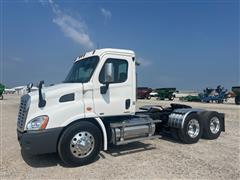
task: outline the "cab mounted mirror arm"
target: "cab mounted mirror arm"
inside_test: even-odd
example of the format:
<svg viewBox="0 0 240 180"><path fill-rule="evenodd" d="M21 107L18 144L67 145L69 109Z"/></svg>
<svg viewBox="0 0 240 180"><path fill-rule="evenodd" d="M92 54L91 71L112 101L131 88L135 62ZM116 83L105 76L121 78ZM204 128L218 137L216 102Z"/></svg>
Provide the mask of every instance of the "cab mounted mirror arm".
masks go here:
<svg viewBox="0 0 240 180"><path fill-rule="evenodd" d="M106 94L107 91L109 87L109 83L106 83L106 84L100 87L100 93L102 94Z"/></svg>

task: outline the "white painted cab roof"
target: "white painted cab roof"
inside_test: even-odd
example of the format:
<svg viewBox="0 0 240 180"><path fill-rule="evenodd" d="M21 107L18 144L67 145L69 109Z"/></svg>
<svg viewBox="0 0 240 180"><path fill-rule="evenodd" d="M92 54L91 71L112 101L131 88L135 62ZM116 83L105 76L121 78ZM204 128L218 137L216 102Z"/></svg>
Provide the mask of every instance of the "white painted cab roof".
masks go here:
<svg viewBox="0 0 240 180"><path fill-rule="evenodd" d="M88 52L87 52L84 54L76 58L78 59L74 60L77 61L88 57L95 56L100 56L106 53L112 53L117 54L128 55L134 57L135 57L135 55L134 51L130 50L122 49L106 48L102 48L104 49L98 49Z"/></svg>

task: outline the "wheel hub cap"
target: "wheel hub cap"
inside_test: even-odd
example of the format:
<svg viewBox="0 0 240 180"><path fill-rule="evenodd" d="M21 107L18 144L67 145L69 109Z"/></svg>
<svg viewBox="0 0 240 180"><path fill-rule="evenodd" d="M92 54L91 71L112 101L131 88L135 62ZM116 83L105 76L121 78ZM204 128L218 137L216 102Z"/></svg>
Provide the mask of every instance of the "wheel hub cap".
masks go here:
<svg viewBox="0 0 240 180"><path fill-rule="evenodd" d="M195 119L191 119L189 122L187 128L188 126L188 128L187 132L190 137L193 138L197 137L200 131L200 127L199 122Z"/></svg>
<svg viewBox="0 0 240 180"><path fill-rule="evenodd" d="M78 158L82 158L87 156L93 151L94 143L95 143L94 138L91 133L83 131L76 134L72 139L70 144L70 148L71 152L74 156Z"/></svg>
<svg viewBox="0 0 240 180"><path fill-rule="evenodd" d="M210 121L210 130L213 134L217 134L219 132L220 128L220 122L218 118L217 117L213 117Z"/></svg>

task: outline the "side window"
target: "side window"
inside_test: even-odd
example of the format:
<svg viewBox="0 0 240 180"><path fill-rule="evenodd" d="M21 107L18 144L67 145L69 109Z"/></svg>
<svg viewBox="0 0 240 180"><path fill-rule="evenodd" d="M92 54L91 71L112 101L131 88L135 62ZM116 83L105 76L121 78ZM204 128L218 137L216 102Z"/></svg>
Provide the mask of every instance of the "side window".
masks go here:
<svg viewBox="0 0 240 180"><path fill-rule="evenodd" d="M102 68L100 73L99 78L100 83L104 83L105 71L104 72L105 68L105 64L108 63L112 63L113 65L113 78L111 83L121 83L126 81L128 77L127 78L128 74L128 62L126 60L120 59L116 59L110 58L108 59L107 59Z"/></svg>

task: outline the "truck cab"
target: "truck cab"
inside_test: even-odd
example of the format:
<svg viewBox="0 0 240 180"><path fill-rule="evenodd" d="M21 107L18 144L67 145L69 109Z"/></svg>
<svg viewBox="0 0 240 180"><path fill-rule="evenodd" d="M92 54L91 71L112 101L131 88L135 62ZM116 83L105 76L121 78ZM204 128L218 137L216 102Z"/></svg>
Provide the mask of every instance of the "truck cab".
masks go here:
<svg viewBox="0 0 240 180"><path fill-rule="evenodd" d="M141 111L136 111L136 65L135 54L132 50L112 49L97 49L77 57L69 73L64 81L60 84L48 87L44 87L44 83L40 82L38 92L31 92L21 97L17 125L17 133L19 142L23 150L30 154L39 154L57 152L62 160L66 163L74 166L83 165L92 162L98 154L100 150L107 150L110 144L120 145L142 140L154 138L158 138L162 128L176 130L183 141L187 143L195 143L202 136L204 128L203 116L207 121L206 129L208 138L217 138L224 129L224 114L194 109L188 106L180 105L174 105L165 109L159 106L143 107ZM187 138L185 132L181 133L186 127L190 129ZM214 132L211 134L210 124ZM215 118L213 122L210 118Z"/></svg>

